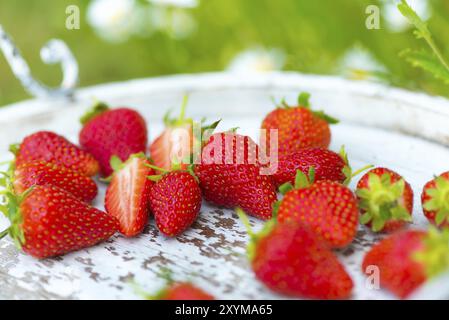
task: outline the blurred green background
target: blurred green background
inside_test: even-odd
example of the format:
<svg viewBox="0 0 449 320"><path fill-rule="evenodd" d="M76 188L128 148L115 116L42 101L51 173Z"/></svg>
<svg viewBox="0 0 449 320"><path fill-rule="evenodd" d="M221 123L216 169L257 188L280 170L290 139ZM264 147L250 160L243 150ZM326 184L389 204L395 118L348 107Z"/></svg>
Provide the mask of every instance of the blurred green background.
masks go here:
<svg viewBox="0 0 449 320"><path fill-rule="evenodd" d="M319 74L338 74L343 76L384 81L393 85L449 97L448 87L421 70L412 67L397 55L405 48L419 49L426 44L415 39L410 28L403 24L392 10L395 1L353 0L208 0L189 1L112 0L107 4L102 0L38 0L0 0L0 23L13 38L29 63L35 76L46 84L57 85L61 78L59 66L47 66L40 61L39 52L43 44L51 38L59 38L66 41L78 60L80 67L80 86L136 78L170 74L230 70L245 72L280 69ZM420 0L427 6L423 13L429 16L429 27L446 56L449 52L449 0ZM0 61L0 106L29 97L15 78L2 54ZM382 9L380 30L369 30L365 27L366 7L374 3ZM66 30L66 7L70 5L80 6L80 30ZM412 6L415 1L408 1Z"/></svg>

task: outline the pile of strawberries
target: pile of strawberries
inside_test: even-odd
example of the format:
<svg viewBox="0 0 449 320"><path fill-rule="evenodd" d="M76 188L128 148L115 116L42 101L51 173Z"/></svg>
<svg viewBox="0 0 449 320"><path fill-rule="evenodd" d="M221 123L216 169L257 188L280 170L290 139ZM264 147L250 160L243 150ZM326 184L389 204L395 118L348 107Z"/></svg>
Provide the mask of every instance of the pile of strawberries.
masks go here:
<svg viewBox="0 0 449 320"><path fill-rule="evenodd" d="M248 257L257 278L273 291L290 296L321 299L342 299L351 297L353 282L333 250L348 247L353 242L360 224L364 224L374 232L386 233L387 237L374 246L366 255L362 264L362 273L377 267L381 285L401 298L406 298L427 280L449 269L449 173L442 174L425 184L422 196L424 214L434 226L426 230L404 230L412 221L413 191L403 177L388 168L373 168L363 175L354 192L348 186L351 179L371 166L353 172L343 147L339 154L328 149L331 138L330 124L339 122L321 111L314 111L309 107L309 94L301 93L296 107L284 102L264 118L261 128L267 130L259 145L249 137L237 134L235 130L213 133L219 122L203 127L199 140L193 133L194 121L185 117L185 102L178 118L164 117L166 128L148 147L147 123L137 111L127 108L110 109L103 103L96 104L81 120L83 127L79 134L79 147L54 132L41 131L28 136L19 144L10 146L15 158L7 172L2 173L3 201L0 209L12 224L0 237L8 234L23 251L39 259L57 256L94 245L109 238L117 231L127 237L133 237L141 233L152 215L159 231L167 237L175 237L189 228L198 216L203 199L216 206L236 209L249 231ZM165 298L210 299L214 297L188 283L171 284L180 294L158 295ZM88 204L97 196L97 186L93 178L98 173L102 182L108 183L105 200L105 213ZM246 214L268 221L258 234L251 230ZM266 175L267 158L276 159L277 170ZM193 161L195 146L200 150L200 161ZM180 129L189 134L187 139L180 138Z"/></svg>

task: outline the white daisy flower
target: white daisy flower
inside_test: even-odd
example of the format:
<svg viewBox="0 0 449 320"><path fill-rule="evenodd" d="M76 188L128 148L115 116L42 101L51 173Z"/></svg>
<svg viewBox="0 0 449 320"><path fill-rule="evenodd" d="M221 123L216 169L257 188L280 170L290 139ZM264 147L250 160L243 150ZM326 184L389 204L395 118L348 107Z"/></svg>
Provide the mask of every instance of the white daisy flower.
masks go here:
<svg viewBox="0 0 449 320"><path fill-rule="evenodd" d="M150 10L150 19L155 29L162 31L167 33L174 38L178 39L185 38L192 34L196 30L197 24L195 20L191 14L184 10L175 8L163 7L152 7Z"/></svg>
<svg viewBox="0 0 449 320"><path fill-rule="evenodd" d="M141 15L140 8L135 0L94 0L89 5L87 11L87 21L94 29L97 34L106 40L113 42L120 42L128 39L133 34L139 31L140 19Z"/></svg>
<svg viewBox="0 0 449 320"><path fill-rule="evenodd" d="M383 0L383 6L382 11L383 17L387 24L388 29L395 32L401 32L407 30L411 26L407 20L400 12L397 6L401 1L399 0ZM429 19L431 15L431 8L429 0L407 0L408 3L424 21Z"/></svg>
<svg viewBox="0 0 449 320"><path fill-rule="evenodd" d="M285 53L280 49L272 48L273 49L254 48L242 52L236 55L230 63L226 69L231 72L244 73L250 73L267 72L280 70L284 67L285 63L286 57Z"/></svg>
<svg viewBox="0 0 449 320"><path fill-rule="evenodd" d="M383 73L387 71L386 67L379 62L373 55L370 51L359 45L357 45L347 51L340 60L337 65L337 72L340 74L350 78L359 80L376 79L375 74L378 73Z"/></svg>

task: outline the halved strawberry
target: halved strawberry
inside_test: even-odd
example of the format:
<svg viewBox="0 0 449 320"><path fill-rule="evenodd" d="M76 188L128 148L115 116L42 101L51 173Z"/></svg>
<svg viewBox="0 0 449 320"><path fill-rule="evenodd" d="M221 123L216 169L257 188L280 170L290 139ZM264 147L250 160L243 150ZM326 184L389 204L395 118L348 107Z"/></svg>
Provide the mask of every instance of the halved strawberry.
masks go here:
<svg viewBox="0 0 449 320"><path fill-rule="evenodd" d="M105 202L106 211L111 215L118 219L120 226L119 231L127 237L131 237L141 233L147 222L150 211L150 194L151 188L154 183L146 177L154 174L154 170L147 166L149 162L143 153L131 155L126 162L122 163L120 159L115 156L111 158L111 166L114 170L111 181L106 193Z"/></svg>
<svg viewBox="0 0 449 320"><path fill-rule="evenodd" d="M201 142L201 137L194 137L194 123L193 119L184 117L187 104L187 97L185 95L178 118L170 118L170 110L164 117L165 130L152 142L149 148L151 158L155 166L165 170L171 170L173 164L191 164L191 157L196 144ZM201 128L201 133L208 129L214 130L220 121L217 121L210 125ZM187 167L180 167L184 169Z"/></svg>

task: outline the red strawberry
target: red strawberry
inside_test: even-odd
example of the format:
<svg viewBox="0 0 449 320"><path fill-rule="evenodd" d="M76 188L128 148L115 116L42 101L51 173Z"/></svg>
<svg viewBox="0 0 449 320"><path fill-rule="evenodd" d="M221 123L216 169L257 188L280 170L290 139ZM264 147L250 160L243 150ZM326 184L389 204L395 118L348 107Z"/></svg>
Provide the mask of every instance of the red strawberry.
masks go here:
<svg viewBox="0 0 449 320"><path fill-rule="evenodd" d="M164 235L171 237L176 236L183 232L194 222L198 215L201 207L201 192L197 180L191 173L186 171L177 170L160 176L151 177L157 181L151 192L151 209L154 214L157 226Z"/></svg>
<svg viewBox="0 0 449 320"><path fill-rule="evenodd" d="M432 228L428 232L422 231L403 231L392 235L373 246L369 252L365 255L362 267L364 272L368 272L373 266L378 268L381 285L392 292L400 298L406 298L429 279L434 277L449 269L449 231L440 232Z"/></svg>
<svg viewBox="0 0 449 320"><path fill-rule="evenodd" d="M118 226L116 219L103 212L92 207L59 188L49 185L44 186L34 186L19 197L10 192L6 193L7 205L0 208L3 213L7 212L7 216L11 222L11 226L0 237L9 234L23 251L37 258L45 258L57 256L92 246L111 237L116 231Z"/></svg>
<svg viewBox="0 0 449 320"><path fill-rule="evenodd" d="M29 162L38 161L51 162L71 169L87 176L93 176L97 174L99 169L99 165L92 155L73 144L63 137L52 132L44 131L39 131L25 138L20 145L15 145L11 146L11 150L16 156L15 162L17 167L19 167L23 164Z"/></svg>
<svg viewBox="0 0 449 320"><path fill-rule="evenodd" d="M195 166L195 173L199 179L201 189L206 200L216 205L226 207L240 207L250 214L262 219L269 219L272 215L272 206L277 199L275 187L269 176L261 174L261 167L258 163L258 146L248 137L239 135L231 132L219 133L212 135L208 142L203 149L201 163Z"/></svg>
<svg viewBox="0 0 449 320"><path fill-rule="evenodd" d="M341 248L346 246L352 242L356 234L358 223L358 217L359 213L355 196L349 188L337 182L323 180L310 184L309 179L299 170L298 170L295 189L288 191L280 203L277 218L279 222L286 222L295 221L300 222L307 226L324 240L329 247L334 248ZM313 183L313 176L310 179Z"/></svg>
<svg viewBox="0 0 449 320"><path fill-rule="evenodd" d="M173 283L169 285L164 289L159 292L155 297L147 297L147 298L159 300L216 300L213 296L199 288L190 283L186 282L181 282L177 283Z"/></svg>
<svg viewBox="0 0 449 320"><path fill-rule="evenodd" d="M145 151L147 143L147 132L146 123L142 116L137 112L131 109L125 108L121 108L110 110L105 104L98 103L80 119L83 127L79 135L80 145L94 156L99 161L101 173L104 177L111 175L113 170L110 165L110 160L113 155L118 156L122 161L126 161L130 155Z"/></svg>
<svg viewBox="0 0 449 320"><path fill-rule="evenodd" d="M423 190L421 197L423 209L425 215L430 222L435 225L443 227L449 227L449 172L446 172L426 183Z"/></svg>
<svg viewBox="0 0 449 320"><path fill-rule="evenodd" d="M107 213L116 218L120 224L119 229L121 233L128 237L134 236L142 232L148 220L150 208L150 192L154 183L146 178L154 173L153 169L148 167L149 163L144 153L131 155L127 161L123 163L118 157L113 156L111 162L114 172L111 179L111 182L106 192L105 201L105 206Z"/></svg>
<svg viewBox="0 0 449 320"><path fill-rule="evenodd" d="M51 163L47 163L43 161L36 161L34 162L24 163L15 169L13 180L14 189L17 194L21 194L34 185L52 185L60 188L72 194L81 201L90 202L96 197L98 191L95 182L89 177L83 175L74 170Z"/></svg>
<svg viewBox="0 0 449 320"><path fill-rule="evenodd" d="M270 129L278 130L278 151L279 155L287 155L294 152L297 152L304 148L317 147L328 148L331 138L331 134L329 124L334 124L339 122L337 120L327 115L322 111L311 111L309 102L310 94L306 93L300 93L298 100L298 106L294 107L288 105L283 101L282 105L267 115L262 123L262 129L266 129L266 141L270 143L271 136Z"/></svg>
<svg viewBox="0 0 449 320"><path fill-rule="evenodd" d="M256 277L272 290L285 295L318 299L344 299L350 296L353 286L352 280L333 252L325 246L319 237L312 231L305 226L297 222L291 222L277 223L271 219L260 233L256 234L249 230L251 241L248 247L248 253L251 265ZM248 227L249 223L244 214L238 212L240 216Z"/></svg>
<svg viewBox="0 0 449 320"><path fill-rule="evenodd" d="M306 175L311 167L315 168L315 181L328 180L342 183L345 181L346 177L343 171L346 164L341 156L334 152L323 148L307 148L300 151L285 155L279 155L278 166L278 170L272 177L274 182L277 187L287 182L294 183L297 170L301 170Z"/></svg>
<svg viewBox="0 0 449 320"><path fill-rule="evenodd" d="M402 227L408 222L412 222L413 198L413 192L410 186L400 175L393 171L385 168L374 168L364 175L358 183L356 193L357 194L362 215L360 219L360 222L369 226L375 232L383 231L388 232L394 231Z"/></svg>
<svg viewBox="0 0 449 320"><path fill-rule="evenodd" d="M271 176L276 186L278 187L285 183L289 182L293 184L295 180L297 170L299 169L306 175L313 166L315 173L315 181L327 180L339 182L347 185L353 177L372 166L366 166L354 172L349 164L348 158L343 146L342 147L339 154L336 153L327 149L319 148L306 148L298 152L296 152L286 155L279 155L277 172Z"/></svg>

